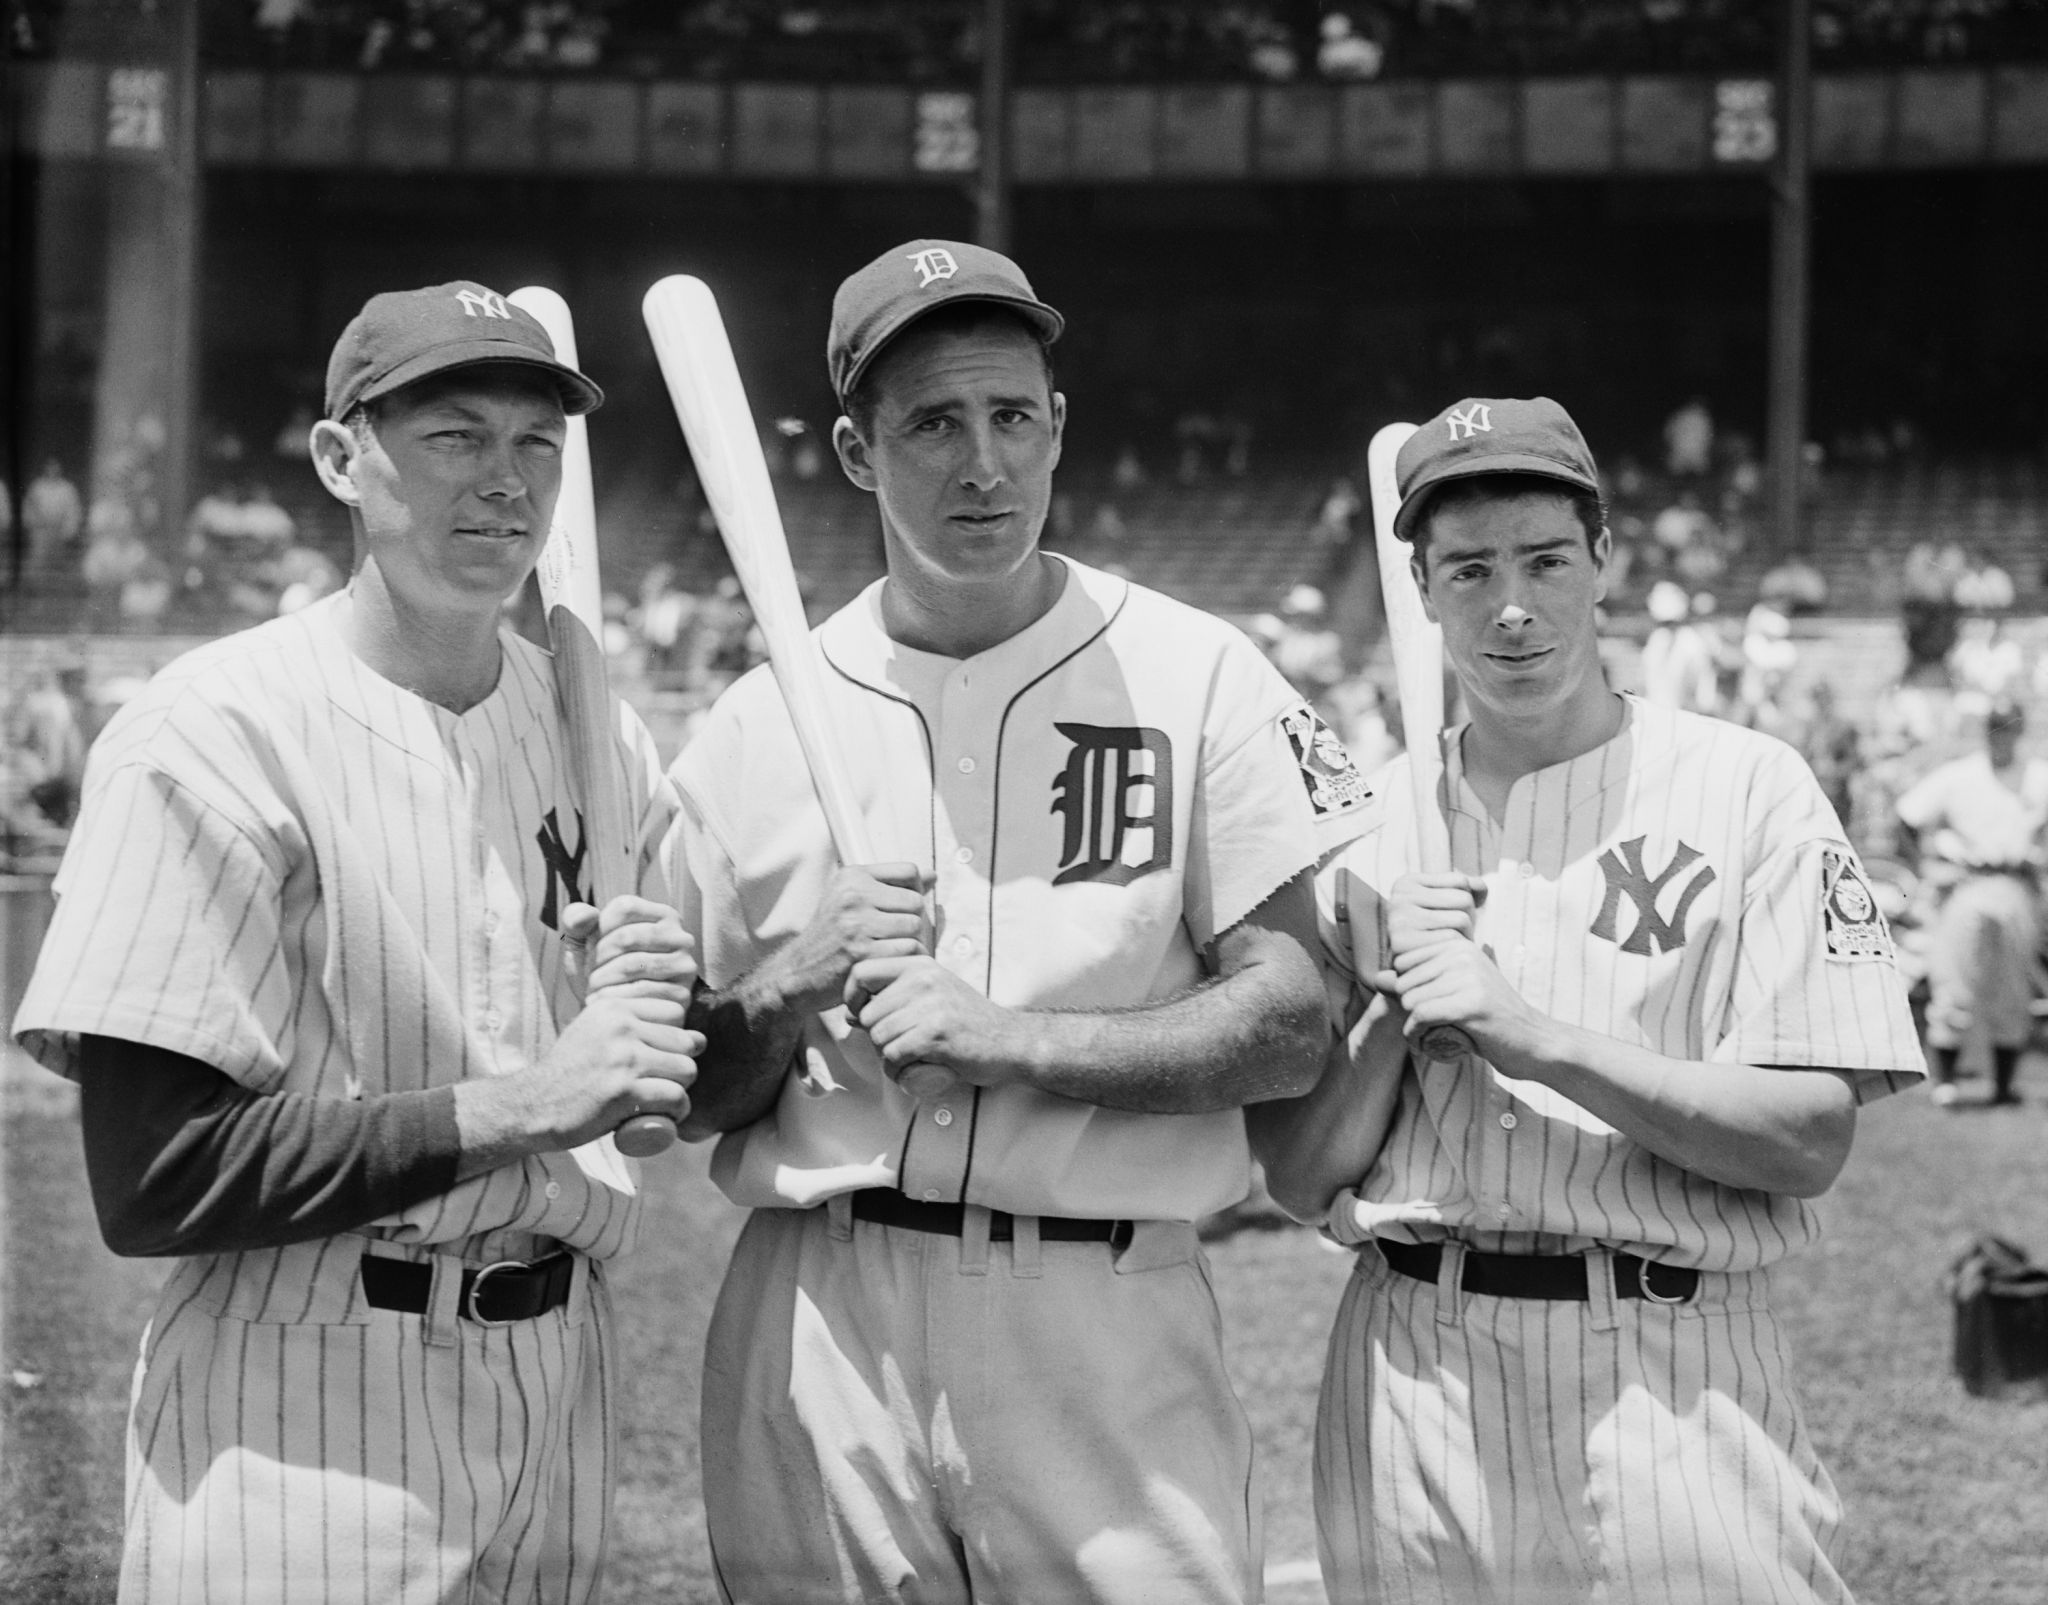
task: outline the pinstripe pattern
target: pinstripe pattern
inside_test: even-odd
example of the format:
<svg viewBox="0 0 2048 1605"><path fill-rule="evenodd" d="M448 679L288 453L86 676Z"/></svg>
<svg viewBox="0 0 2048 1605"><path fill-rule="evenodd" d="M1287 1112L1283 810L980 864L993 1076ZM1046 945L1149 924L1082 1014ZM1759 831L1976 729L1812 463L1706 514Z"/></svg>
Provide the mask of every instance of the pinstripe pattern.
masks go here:
<svg viewBox="0 0 2048 1605"><path fill-rule="evenodd" d="M149 1042L203 1060L255 1091L367 1097L522 1069L552 1047L556 1019L574 1011L558 938L539 918L552 874L540 834L548 813L576 848L546 655L507 632L498 688L459 716L388 683L356 661L336 627L345 596L195 651L168 667L109 727L91 757L81 820L57 880L57 911L14 1029L45 1065L74 1074L79 1033ZM439 1599L475 1584L479 1598L580 1598L593 1587L610 1485L602 1300L501 1332L454 1319L451 1290L438 1314L416 1318L367 1309L356 1272L366 1242L442 1265L536 1258L562 1243L601 1261L629 1247L640 1215L634 1171L608 1141L494 1170L367 1229L317 1243L176 1261L145 1344L134 1396L124 1600ZM644 808L641 861L649 895L666 898L652 855L672 816L672 796L639 722L622 708L618 763Z"/></svg>
<svg viewBox="0 0 2048 1605"><path fill-rule="evenodd" d="M1455 866L1488 882L1476 929L1509 981L1538 1011L1678 1058L1715 1063L1832 1067L1856 1072L1860 1099L1884 1095L1925 1072L1894 964L1828 956L1820 906L1824 851L1850 852L1824 795L1790 747L1737 726L1632 700L1629 727L1605 747L1517 782L1498 828L1462 779L1453 739L1445 774ZM1405 1080L1390 1139L1357 1189L1355 1232L1424 1242L1452 1236L1484 1251L1571 1254L1598 1245L1631 1249L1671 1263L1738 1272L1766 1265L1815 1240L1819 1223L1807 1202L1714 1184L1645 1151L1552 1090L1475 1064ZM1378 892L1407 870L1407 789L1399 761L1375 779L1376 821L1322 876L1325 939L1340 967L1367 976L1384 964L1384 911ZM1690 882L1702 882L1685 913L1682 946L1635 954L1623 949L1642 916L1627 895L1616 898L1613 940L1591 934L1613 892L1600 860L1641 837L1643 863L1659 872L1686 846L1701 854L1655 898L1657 916L1669 921Z"/></svg>
<svg viewBox="0 0 2048 1605"><path fill-rule="evenodd" d="M1385 1605L1553 1605L1590 1600L1688 1605L1813 1605L1850 1599L1837 1570L1841 1506L1793 1401L1782 1337L1764 1299L1766 1272L1711 1276L1697 1303L1677 1310L1635 1301L1614 1303L1611 1326L1589 1304L1463 1296L1453 1317L1442 1320L1437 1287L1394 1274L1367 1248L1341 1302L1319 1404L1314 1475L1323 1572L1333 1602Z"/></svg>
<svg viewBox="0 0 2048 1605"><path fill-rule="evenodd" d="M1354 1192L1340 1194L1331 1234L1447 1243L1440 1287L1396 1275L1365 1245L1332 1336L1316 1435L1317 1522L1332 1600L1398 1604L1574 1601L1822 1602L1848 1599L1834 1564L1840 1505L1804 1434L1767 1298L1768 1266L1815 1238L1818 1218L1804 1201L1719 1185L1656 1157L1553 1091L1471 1060L1406 1076L1388 1142ZM1848 1069L1861 1100L1884 1095L1925 1070L1893 961L1831 952L1823 876L1854 858L1816 782L1789 747L1753 731L1632 700L1624 731L1600 749L1518 780L1497 825L1463 779L1453 736L1444 784L1455 867L1488 883L1475 934L1537 1011L1702 1066L1733 1064ZM1386 965L1384 889L1408 867L1405 775L1381 775L1376 821L1322 878L1324 937L1343 972L1366 977ZM1590 1302L1507 1300L1446 1292L1466 1251L1589 1255ZM1698 1298L1679 1310L1611 1296L1613 1248L1704 1271Z"/></svg>

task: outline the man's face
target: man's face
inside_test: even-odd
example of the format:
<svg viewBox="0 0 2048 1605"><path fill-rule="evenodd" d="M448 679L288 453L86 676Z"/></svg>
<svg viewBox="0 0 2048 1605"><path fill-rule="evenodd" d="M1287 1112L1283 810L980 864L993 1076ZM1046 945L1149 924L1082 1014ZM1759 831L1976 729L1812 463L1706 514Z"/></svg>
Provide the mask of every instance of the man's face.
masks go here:
<svg viewBox="0 0 2048 1605"><path fill-rule="evenodd" d="M1460 503L1429 514L1422 554L1412 561L1428 615L1442 625L1445 651L1469 700L1504 718L1528 719L1565 709L1576 698L1603 687L1594 608L1604 596L1608 534L1603 530L1591 551L1582 525L1566 499L1536 491Z"/></svg>
<svg viewBox="0 0 2048 1605"><path fill-rule="evenodd" d="M513 369L478 367L411 385L379 403L374 428L350 464L370 557L397 595L421 605L498 606L524 583L546 541L560 487L566 420L553 385Z"/></svg>
<svg viewBox="0 0 2048 1605"><path fill-rule="evenodd" d="M877 403L867 440L844 421L834 437L849 478L878 497L892 573L957 582L989 580L1020 570L1033 555L1049 508L1053 471L1059 459L1065 400L1050 389L1043 353L1027 330L1010 318L997 317L963 327L906 331L883 356L872 381Z"/></svg>

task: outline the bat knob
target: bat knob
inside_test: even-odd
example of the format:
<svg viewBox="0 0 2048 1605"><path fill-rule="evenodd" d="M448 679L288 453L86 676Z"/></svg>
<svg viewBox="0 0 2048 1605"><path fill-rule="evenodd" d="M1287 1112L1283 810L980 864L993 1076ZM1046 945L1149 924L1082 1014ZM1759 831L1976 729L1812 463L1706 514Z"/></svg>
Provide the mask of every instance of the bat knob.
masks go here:
<svg viewBox="0 0 2048 1605"><path fill-rule="evenodd" d="M942 1097L953 1089L957 1081L951 1071L934 1064L920 1064L909 1067L897 1078L899 1086L914 1098L924 1101Z"/></svg>
<svg viewBox="0 0 2048 1605"><path fill-rule="evenodd" d="M663 1114L641 1114L629 1118L616 1129L614 1142L621 1153L636 1159L652 1158L664 1152L676 1142L678 1133L675 1121Z"/></svg>
<svg viewBox="0 0 2048 1605"><path fill-rule="evenodd" d="M1445 1025L1431 1028L1423 1034L1420 1044L1421 1053L1428 1059L1435 1062L1450 1062L1477 1051L1466 1032L1456 1027Z"/></svg>

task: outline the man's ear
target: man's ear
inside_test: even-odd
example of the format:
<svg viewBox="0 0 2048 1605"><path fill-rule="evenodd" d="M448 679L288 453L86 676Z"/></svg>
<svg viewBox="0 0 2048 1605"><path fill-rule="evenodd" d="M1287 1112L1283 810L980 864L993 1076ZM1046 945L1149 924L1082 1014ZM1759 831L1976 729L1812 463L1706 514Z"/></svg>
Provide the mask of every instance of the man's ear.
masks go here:
<svg viewBox="0 0 2048 1605"><path fill-rule="evenodd" d="M1426 557L1426 548L1410 546L1409 567L1426 617L1433 623L1440 623L1433 605L1428 583Z"/></svg>
<svg viewBox="0 0 2048 1605"><path fill-rule="evenodd" d="M872 493L877 490L877 480L867 442L863 440L849 416L841 415L833 426L833 445L843 471L851 482L860 489Z"/></svg>
<svg viewBox="0 0 2048 1605"><path fill-rule="evenodd" d="M360 492L353 478L352 469L355 458L361 453L361 444L347 427L333 420L321 420L314 425L309 436L309 450L316 473L324 487L341 502L352 507L360 505Z"/></svg>
<svg viewBox="0 0 2048 1605"><path fill-rule="evenodd" d="M1052 395L1052 432L1053 436L1052 467L1057 467L1060 460L1063 444L1063 435L1067 412L1067 403L1063 393L1056 391Z"/></svg>
<svg viewBox="0 0 2048 1605"><path fill-rule="evenodd" d="M1612 553L1612 537L1609 528L1603 524L1592 544L1592 553L1596 570L1595 603L1604 602L1607 596L1609 567Z"/></svg>

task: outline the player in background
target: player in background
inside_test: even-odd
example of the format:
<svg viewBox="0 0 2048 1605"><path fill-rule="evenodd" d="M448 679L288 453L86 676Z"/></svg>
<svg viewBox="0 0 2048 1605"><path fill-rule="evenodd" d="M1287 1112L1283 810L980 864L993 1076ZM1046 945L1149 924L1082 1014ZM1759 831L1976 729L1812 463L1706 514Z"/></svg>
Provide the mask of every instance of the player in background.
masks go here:
<svg viewBox="0 0 2048 1605"><path fill-rule="evenodd" d="M1066 418L1047 352L1063 323L1008 258L970 245L923 239L885 253L839 286L828 343L842 469L878 501L887 575L819 627L832 714L881 863L837 865L776 681L760 668L730 689L672 771L684 805L669 857L680 908L703 945L705 1053L688 1132L722 1134L712 1175L749 1209L707 1338L702 1437L708 1529L724 1596L744 1602L877 1600L1243 1601L1261 1593L1261 1515L1248 1426L1223 1366L1219 1319L1193 1223L1247 1192L1249 1161L1241 1105L1308 1089L1330 1034L1316 961L1311 869L1363 808L1363 787L1295 694L1238 630L1150 591L1039 550ZM943 1066L956 1083L920 1103L895 1082L912 1065Z"/></svg>
<svg viewBox="0 0 2048 1605"><path fill-rule="evenodd" d="M1801 1424L1767 1290L1771 1265L1814 1240L1813 1207L1847 1158L1858 1107L1923 1073L1890 942L1841 827L1802 760L1775 738L1610 691L1601 672L1595 623L1609 545L1593 458L1555 402L1468 399L1430 420L1400 451L1398 526L1471 716L1445 739L1445 798L1455 873L1412 874L1410 793L1398 761L1374 781L1373 820L1319 877L1325 937L1336 973L1353 987L1348 1045L1309 1098L1247 1111L1275 1199L1359 1251L1330 1345L1316 1438L1317 1512L1325 1579L1333 1601L1839 1601L1838 1500ZM1437 1064L1409 1050L1431 1026L1459 1027L1477 1051ZM1364 1118L1384 1077L1398 1077L1390 1130Z"/></svg>
<svg viewBox="0 0 2048 1605"><path fill-rule="evenodd" d="M459 283L373 297L334 347L313 462L354 525L354 573L345 592L177 659L112 721L91 755L83 814L56 882L57 911L13 1029L42 1063L80 1082L85 1160L105 1237L118 1253L175 1257L134 1376L121 1600L377 1605L457 1599L585 1601L598 1591L612 1484L612 1342L604 1266L631 1243L639 1214L633 1172L605 1136L637 1110L682 1113L700 1039L683 1025L695 962L653 862L673 804L646 733L624 712L616 758L639 805L645 897L581 906L582 831L568 788L547 656L500 626L500 609L536 566L559 490L566 414L596 407L598 387L556 358L542 326L482 285Z"/></svg>
<svg viewBox="0 0 2048 1605"><path fill-rule="evenodd" d="M2031 1036L2040 941L2038 880L2044 864L2043 830L2048 826L2048 762L2019 756L2027 720L2022 706L2001 698L1985 713L1984 748L1939 765L1897 799L1896 811L1918 860L1923 883L1945 889L1932 932L1926 1031L1936 1104L1951 1108L1959 1097L1955 1077L1963 1044L1980 1024L1992 1046L1995 1105L2020 1102L2014 1084L2020 1058Z"/></svg>

